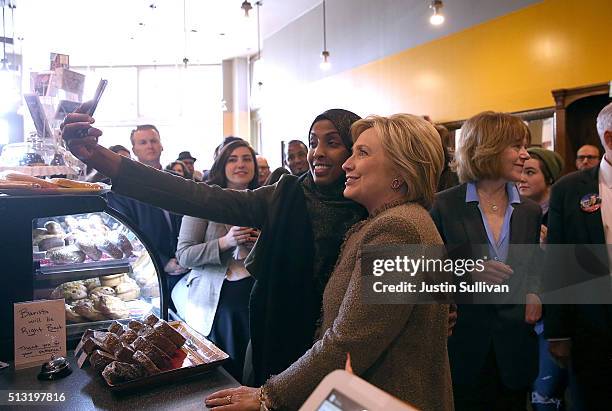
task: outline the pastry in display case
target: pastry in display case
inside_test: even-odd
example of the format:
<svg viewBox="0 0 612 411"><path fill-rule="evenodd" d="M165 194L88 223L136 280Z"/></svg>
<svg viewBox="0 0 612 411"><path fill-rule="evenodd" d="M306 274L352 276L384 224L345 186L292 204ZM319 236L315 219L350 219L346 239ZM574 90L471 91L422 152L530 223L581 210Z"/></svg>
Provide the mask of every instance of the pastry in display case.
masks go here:
<svg viewBox="0 0 612 411"><path fill-rule="evenodd" d="M68 334L75 334L84 331L78 324L86 324L89 329L92 322L108 322L115 320L138 318L150 313L160 314L160 293L157 275L150 256L135 233L105 211L63 216L38 218L33 220L32 231L32 253L36 280L34 292L34 299L64 299Z"/></svg>
<svg viewBox="0 0 612 411"><path fill-rule="evenodd" d="M35 300L63 299L65 304L67 348L73 348L87 329L106 329L114 320L126 325L129 321L152 314L164 320L168 319L168 297L162 271L145 236L123 215L109 207L103 195L104 190L87 190L79 188L40 188L29 190L0 190L0 224L3 228L3 234L0 238L0 260L2 264L0 279L0 320L8 326L0 329L0 359L13 357L13 303ZM43 180L47 184L65 184L65 179Z"/></svg>

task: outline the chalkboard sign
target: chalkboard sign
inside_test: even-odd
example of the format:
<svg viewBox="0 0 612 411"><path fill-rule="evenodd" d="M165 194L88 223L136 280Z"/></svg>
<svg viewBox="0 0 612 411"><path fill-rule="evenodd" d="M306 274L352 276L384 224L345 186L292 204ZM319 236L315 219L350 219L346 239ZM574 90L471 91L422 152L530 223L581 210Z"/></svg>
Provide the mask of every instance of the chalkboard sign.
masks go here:
<svg viewBox="0 0 612 411"><path fill-rule="evenodd" d="M36 366L48 361L53 357L66 356L66 333L65 304L64 299L58 300L41 300L14 304L14 327L15 369Z"/></svg>

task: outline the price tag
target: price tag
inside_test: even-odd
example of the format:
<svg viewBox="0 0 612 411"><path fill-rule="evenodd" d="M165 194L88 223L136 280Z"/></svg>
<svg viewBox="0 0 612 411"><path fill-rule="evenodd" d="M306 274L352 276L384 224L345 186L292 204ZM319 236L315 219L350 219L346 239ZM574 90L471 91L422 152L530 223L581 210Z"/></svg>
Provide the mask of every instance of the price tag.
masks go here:
<svg viewBox="0 0 612 411"><path fill-rule="evenodd" d="M58 300L41 300L14 304L14 334L15 368L18 369L36 366L48 361L53 357L66 356L66 331L65 304L64 299Z"/></svg>

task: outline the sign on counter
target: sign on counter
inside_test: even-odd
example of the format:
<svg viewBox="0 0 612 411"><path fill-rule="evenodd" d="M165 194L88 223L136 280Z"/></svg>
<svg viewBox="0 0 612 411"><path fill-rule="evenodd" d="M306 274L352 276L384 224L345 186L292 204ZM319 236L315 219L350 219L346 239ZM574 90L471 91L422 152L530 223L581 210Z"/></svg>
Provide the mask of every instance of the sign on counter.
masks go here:
<svg viewBox="0 0 612 411"><path fill-rule="evenodd" d="M66 334L65 303L63 299L57 300L39 300L14 304L14 328L15 368L18 369L36 366L48 361L53 356L57 357L66 356Z"/></svg>

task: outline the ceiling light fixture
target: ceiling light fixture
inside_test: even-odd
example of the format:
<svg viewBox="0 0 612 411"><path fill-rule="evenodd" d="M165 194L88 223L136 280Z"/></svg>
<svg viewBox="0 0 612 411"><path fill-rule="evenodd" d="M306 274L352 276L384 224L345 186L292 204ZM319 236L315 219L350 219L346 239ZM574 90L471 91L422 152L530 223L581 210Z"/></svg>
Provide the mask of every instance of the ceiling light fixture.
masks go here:
<svg viewBox="0 0 612 411"><path fill-rule="evenodd" d="M433 25L440 25L445 21L445 17L444 16L441 12L441 10L444 6L442 0L432 0L431 4L430 4L429 8L433 10L433 14L430 18L430 23Z"/></svg>
<svg viewBox="0 0 612 411"><path fill-rule="evenodd" d="M263 4L262 1L258 1L255 3L257 7L257 37L258 49L257 60L261 59L261 37L260 16L260 6L264 5Z"/></svg>
<svg viewBox="0 0 612 411"><path fill-rule="evenodd" d="M326 35L326 2L327 1L323 0L323 50L321 54L322 60L319 67L323 70L329 70L331 66L329 59L330 55L329 51L327 50Z"/></svg>
<svg viewBox="0 0 612 411"><path fill-rule="evenodd" d="M187 38L186 17L186 0L183 0L183 21L184 41L184 57L182 61L186 70L188 65L189 61L189 60L187 56Z"/></svg>
<svg viewBox="0 0 612 411"><path fill-rule="evenodd" d="M1 62L2 64L1 70L5 71L9 70L8 69L8 60L6 56L6 44L8 40L6 36L6 32L5 9L5 5L6 5L4 0L2 0L1 2L0 0L0 4L2 7L2 39L3 53ZM8 4L9 8L11 4Z"/></svg>
<svg viewBox="0 0 612 411"><path fill-rule="evenodd" d="M251 4L248 0L244 0L241 6L242 11L243 9L244 11L244 17L249 17L249 11L253 8Z"/></svg>

